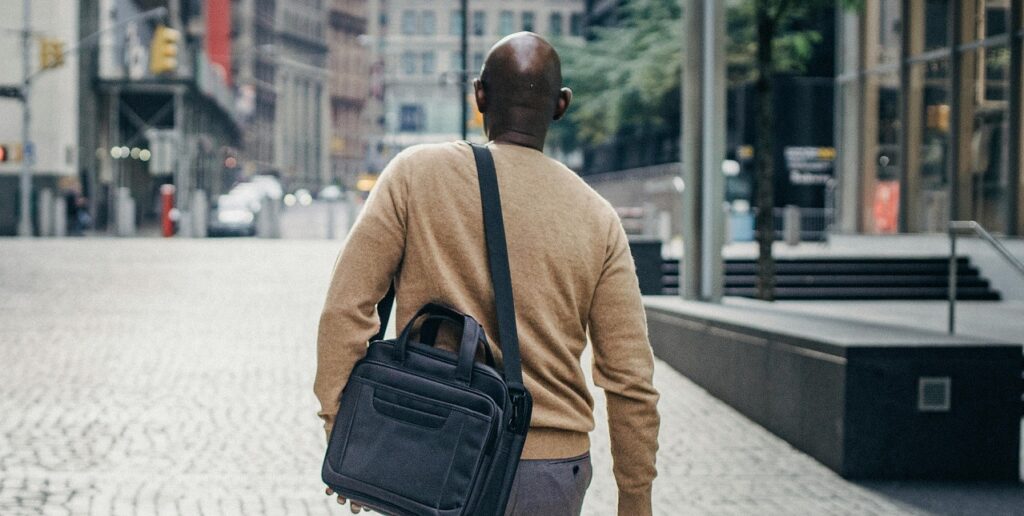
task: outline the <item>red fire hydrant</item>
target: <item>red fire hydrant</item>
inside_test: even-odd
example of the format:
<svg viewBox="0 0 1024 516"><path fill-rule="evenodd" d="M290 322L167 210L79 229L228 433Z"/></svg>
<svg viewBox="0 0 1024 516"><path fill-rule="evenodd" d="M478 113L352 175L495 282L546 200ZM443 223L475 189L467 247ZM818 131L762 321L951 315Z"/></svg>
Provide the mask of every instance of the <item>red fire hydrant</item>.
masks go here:
<svg viewBox="0 0 1024 516"><path fill-rule="evenodd" d="M160 193L162 202L161 207L161 225L163 237L172 237L175 231L174 226L174 221L172 217L172 212L174 209L174 198L176 187L171 184L165 184L160 186Z"/></svg>

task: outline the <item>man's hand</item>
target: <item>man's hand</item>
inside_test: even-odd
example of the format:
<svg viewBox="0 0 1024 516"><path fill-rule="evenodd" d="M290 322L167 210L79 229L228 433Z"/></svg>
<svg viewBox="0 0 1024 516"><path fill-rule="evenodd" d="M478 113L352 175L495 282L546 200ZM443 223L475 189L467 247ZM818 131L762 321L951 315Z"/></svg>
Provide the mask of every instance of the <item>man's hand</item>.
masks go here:
<svg viewBox="0 0 1024 516"><path fill-rule="evenodd" d="M356 501L352 500L350 506L351 510L353 514L358 514L362 511L370 512L370 509L364 507ZM337 502L341 505L345 505L348 500L339 494L337 497ZM331 488L327 487L325 493L328 497L335 494Z"/></svg>

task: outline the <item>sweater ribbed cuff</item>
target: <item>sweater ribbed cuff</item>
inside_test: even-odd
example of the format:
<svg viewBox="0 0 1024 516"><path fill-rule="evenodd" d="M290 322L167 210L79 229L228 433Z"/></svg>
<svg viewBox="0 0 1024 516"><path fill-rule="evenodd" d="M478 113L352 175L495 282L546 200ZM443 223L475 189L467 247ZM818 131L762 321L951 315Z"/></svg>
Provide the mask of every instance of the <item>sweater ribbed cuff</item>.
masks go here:
<svg viewBox="0 0 1024 516"><path fill-rule="evenodd" d="M618 515L621 516L629 515L634 516L648 516L652 515L652 491L649 485L647 487L628 491L619 490L618 499Z"/></svg>

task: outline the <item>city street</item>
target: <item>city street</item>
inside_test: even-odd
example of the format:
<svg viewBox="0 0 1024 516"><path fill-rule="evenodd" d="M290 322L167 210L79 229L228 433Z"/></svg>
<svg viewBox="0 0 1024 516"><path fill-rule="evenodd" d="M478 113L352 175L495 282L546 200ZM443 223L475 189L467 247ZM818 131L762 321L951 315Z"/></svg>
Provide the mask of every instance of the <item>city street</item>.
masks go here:
<svg viewBox="0 0 1024 516"><path fill-rule="evenodd" d="M319 473L324 441L311 388L315 364L315 335L320 306L340 242L319 241L104 239L0 241L0 363L4 364L0 399L0 514L184 514L347 514L323 494ZM860 485L849 483L727 407L659 361L656 373L663 419L654 505L658 514L892 514L941 513L1012 514L1024 511L1021 487ZM613 514L615 497L601 397L594 439L595 478L586 499L585 514Z"/></svg>

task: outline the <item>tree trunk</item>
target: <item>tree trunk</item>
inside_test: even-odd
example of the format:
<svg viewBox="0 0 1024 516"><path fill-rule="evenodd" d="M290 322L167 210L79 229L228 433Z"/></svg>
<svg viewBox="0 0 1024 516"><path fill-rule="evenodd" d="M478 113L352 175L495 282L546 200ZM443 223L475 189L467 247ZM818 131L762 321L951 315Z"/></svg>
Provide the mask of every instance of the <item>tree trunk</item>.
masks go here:
<svg viewBox="0 0 1024 516"><path fill-rule="evenodd" d="M773 87L771 74L772 68L772 44L776 27L776 21L768 11L770 0L756 0L757 40L757 79L755 84L756 120L756 132L754 153L756 162L756 174L757 208L755 225L758 245L758 256L757 295L759 299L770 301L774 300L775 264L772 255L772 246L775 234L773 210L774 206L774 179L773 167L774 153L772 93Z"/></svg>

